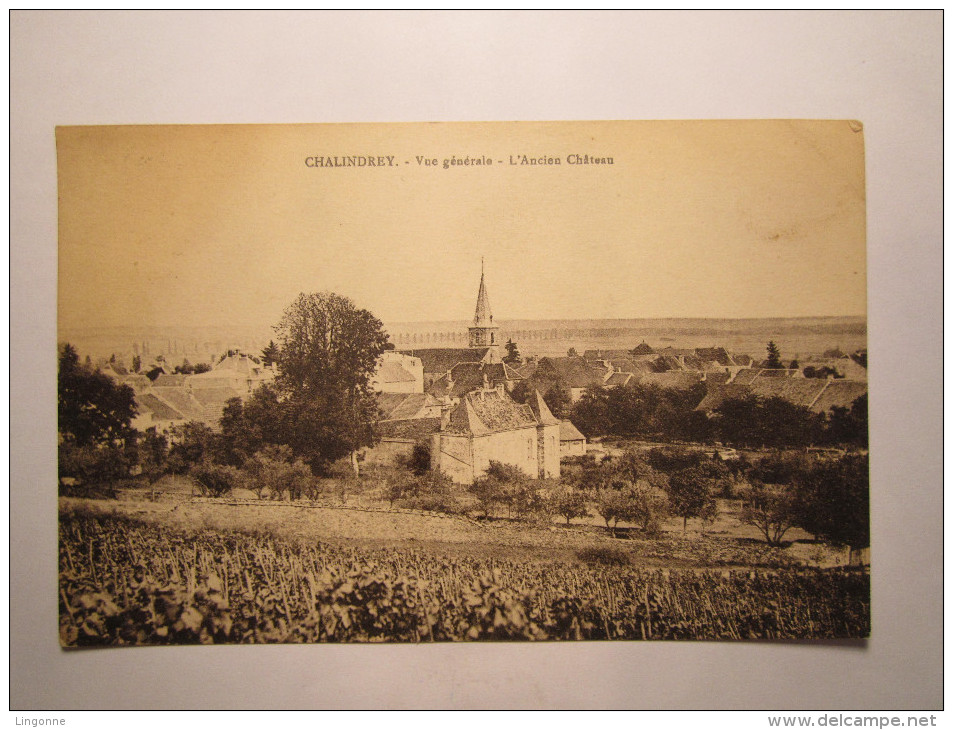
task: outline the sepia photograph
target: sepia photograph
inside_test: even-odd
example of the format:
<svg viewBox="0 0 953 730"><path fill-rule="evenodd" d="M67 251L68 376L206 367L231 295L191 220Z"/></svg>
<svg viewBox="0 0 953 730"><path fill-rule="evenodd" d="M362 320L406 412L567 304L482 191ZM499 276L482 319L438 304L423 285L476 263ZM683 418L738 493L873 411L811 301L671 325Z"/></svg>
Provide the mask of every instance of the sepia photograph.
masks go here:
<svg viewBox="0 0 953 730"><path fill-rule="evenodd" d="M872 635L870 515L865 137L862 119L59 126L56 130L57 294L58 641L62 647L222 644L624 641L833 642L856 648Z"/></svg>

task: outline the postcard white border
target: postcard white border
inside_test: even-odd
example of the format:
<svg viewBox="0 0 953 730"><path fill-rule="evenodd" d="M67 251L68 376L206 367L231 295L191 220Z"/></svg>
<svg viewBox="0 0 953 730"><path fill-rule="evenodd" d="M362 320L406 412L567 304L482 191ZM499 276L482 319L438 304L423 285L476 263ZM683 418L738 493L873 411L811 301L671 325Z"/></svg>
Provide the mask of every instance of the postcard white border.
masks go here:
<svg viewBox="0 0 953 730"><path fill-rule="evenodd" d="M936 709L942 704L942 420L941 12L512 13L78 13L12 11L11 42L11 632L11 709L340 708L571 708ZM866 125L869 235L869 331L873 481L873 636L865 646L687 643L402 646L214 647L63 652L57 646L55 590L55 387L56 180L53 128L60 124L651 119L669 118L851 118Z"/></svg>

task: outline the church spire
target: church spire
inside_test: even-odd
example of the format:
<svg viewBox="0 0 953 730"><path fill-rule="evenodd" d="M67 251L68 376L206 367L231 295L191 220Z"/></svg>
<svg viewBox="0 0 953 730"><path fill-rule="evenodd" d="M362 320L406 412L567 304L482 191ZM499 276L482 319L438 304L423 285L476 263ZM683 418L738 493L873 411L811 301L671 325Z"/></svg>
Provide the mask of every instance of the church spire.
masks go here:
<svg viewBox="0 0 953 730"><path fill-rule="evenodd" d="M487 362L498 362L499 346L496 335L498 328L493 322L485 281L484 265L481 258L481 276L473 324L469 329L469 344L470 348L489 347L491 351Z"/></svg>
<svg viewBox="0 0 953 730"><path fill-rule="evenodd" d="M479 327L491 327L493 318L486 289L483 262L481 257L481 277L479 287L474 319L474 326Z"/></svg>

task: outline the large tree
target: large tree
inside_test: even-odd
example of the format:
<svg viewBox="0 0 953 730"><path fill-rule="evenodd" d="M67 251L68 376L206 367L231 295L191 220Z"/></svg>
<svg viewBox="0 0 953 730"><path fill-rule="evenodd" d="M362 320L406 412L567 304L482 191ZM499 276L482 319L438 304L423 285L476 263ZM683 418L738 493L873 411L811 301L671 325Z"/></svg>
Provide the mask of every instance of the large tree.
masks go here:
<svg viewBox="0 0 953 730"><path fill-rule="evenodd" d="M77 479L87 487L95 483L107 484L126 476L135 458L136 432L131 425L136 409L134 391L127 386L117 384L112 378L87 364L81 363L75 348L67 343L61 346L59 353L58 388L59 476Z"/></svg>
<svg viewBox="0 0 953 730"><path fill-rule="evenodd" d="M849 454L838 459L819 461L796 487L796 495L799 525L819 538L840 545L846 545L852 550L869 546L870 542L869 507L869 462L867 454Z"/></svg>
<svg viewBox="0 0 953 730"><path fill-rule="evenodd" d="M80 363L76 350L68 343L60 347L58 390L58 428L61 437L80 446L122 445L135 435L131 422L136 413L134 392L130 387L117 384L111 377L88 365Z"/></svg>
<svg viewBox="0 0 953 730"><path fill-rule="evenodd" d="M302 457L314 470L323 470L331 462L350 454L355 465L354 452L360 447L373 444L375 437L373 426L378 414L374 397L369 386L378 358L384 350L388 339L381 322L368 311L357 307L348 298L329 292L300 295L286 311L275 329L278 349L276 360L279 372L275 382L283 414L283 429L296 456Z"/></svg>

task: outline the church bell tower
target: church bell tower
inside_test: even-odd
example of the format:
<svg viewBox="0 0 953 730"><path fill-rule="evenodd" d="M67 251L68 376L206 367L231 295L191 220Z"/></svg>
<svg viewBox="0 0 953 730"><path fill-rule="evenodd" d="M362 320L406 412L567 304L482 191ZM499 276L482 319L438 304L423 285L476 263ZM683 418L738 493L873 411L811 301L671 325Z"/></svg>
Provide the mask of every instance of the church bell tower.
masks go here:
<svg viewBox="0 0 953 730"><path fill-rule="evenodd" d="M481 261L481 276L473 324L469 329L469 348L476 348L491 347L491 362L499 362L498 326L494 325L486 288L482 259Z"/></svg>

